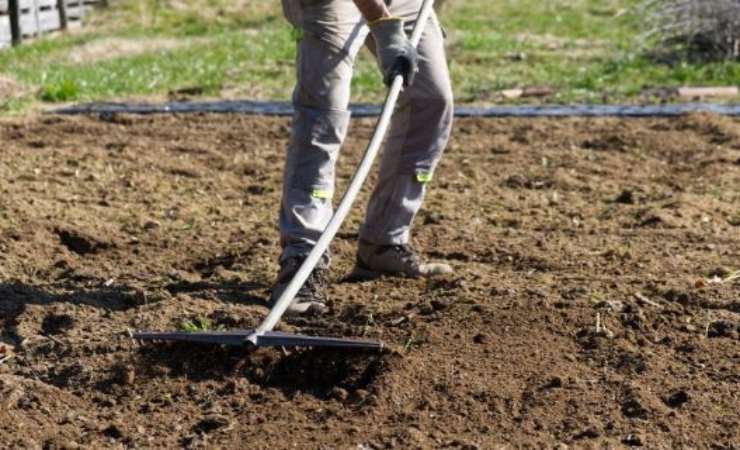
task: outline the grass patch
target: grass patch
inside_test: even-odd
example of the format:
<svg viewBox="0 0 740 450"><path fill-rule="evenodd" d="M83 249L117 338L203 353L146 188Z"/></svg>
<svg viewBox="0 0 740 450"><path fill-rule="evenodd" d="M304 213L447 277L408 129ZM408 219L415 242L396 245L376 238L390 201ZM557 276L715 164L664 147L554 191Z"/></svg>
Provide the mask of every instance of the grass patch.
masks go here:
<svg viewBox="0 0 740 450"><path fill-rule="evenodd" d="M20 112L35 103L104 100L146 97L161 100L184 91L191 96L289 100L294 81L295 35L283 18L279 3L272 0L196 2L189 0L172 4L158 0L121 0L91 16L87 27L73 33L39 39L14 49L0 50L0 74L10 75L29 89L23 98L0 104L0 112ZM735 85L740 77L740 63L729 62L704 64L684 62L665 66L648 59L636 39L643 27L637 0L562 0L546 2L531 0L448 0L441 15L448 36L447 43L454 88L459 102L494 103L504 101L498 95L499 90L531 86L550 86L557 91L547 102L630 102L649 86L708 85ZM353 100L376 102L382 100L384 92L375 62L363 51L353 81ZM169 46L158 48L156 40L168 40Z"/></svg>
<svg viewBox="0 0 740 450"><path fill-rule="evenodd" d="M57 82L48 83L43 86L39 94L39 98L44 101L51 102L64 102L79 99L80 88L76 81L68 79L63 79Z"/></svg>

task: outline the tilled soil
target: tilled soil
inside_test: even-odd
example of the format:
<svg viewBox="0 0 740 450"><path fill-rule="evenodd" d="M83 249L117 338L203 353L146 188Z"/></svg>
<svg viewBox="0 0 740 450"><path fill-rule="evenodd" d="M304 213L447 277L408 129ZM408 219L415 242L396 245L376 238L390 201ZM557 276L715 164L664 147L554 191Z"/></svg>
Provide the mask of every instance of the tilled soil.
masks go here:
<svg viewBox="0 0 740 450"><path fill-rule="evenodd" d="M392 349L383 353L230 349L180 345L137 345L127 334L133 329L174 329L200 319L212 328L250 328L261 321L279 250L276 220L283 155L289 133L288 119L222 115L152 116L107 116L74 118L48 116L0 121L0 447L5 448L383 448L618 448L622 447L734 449L740 444L740 279L735 278L740 267L740 120L707 115L665 119L458 120L450 147L417 220L413 244L428 258L450 261L456 274L426 281L388 278L360 283L348 282L366 192L335 242L329 317L280 325L286 331L383 339ZM373 121L355 120L339 167L340 187L346 185L372 129Z"/></svg>

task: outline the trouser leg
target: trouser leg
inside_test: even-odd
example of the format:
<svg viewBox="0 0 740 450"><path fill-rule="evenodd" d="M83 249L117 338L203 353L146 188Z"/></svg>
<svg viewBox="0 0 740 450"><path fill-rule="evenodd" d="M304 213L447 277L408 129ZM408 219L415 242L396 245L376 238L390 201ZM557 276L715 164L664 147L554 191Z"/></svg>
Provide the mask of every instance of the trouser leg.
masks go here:
<svg viewBox="0 0 740 450"><path fill-rule="evenodd" d="M367 35L367 28L363 23L359 12L351 1L340 0L307 1L285 0L286 15L303 33L298 45L297 65L297 83L293 95L294 113L292 133L284 169L283 192L279 220L282 248L281 262L292 257L305 257L315 245L333 214L332 200L335 173L334 168L340 147L345 138L350 116L348 109L352 71L354 60ZM327 254L320 265L328 267L329 259Z"/></svg>
<svg viewBox="0 0 740 450"><path fill-rule="evenodd" d="M453 99L445 53L443 33L435 16L429 20L418 49L420 57L419 70L413 85L402 93L393 121L380 165L378 182L369 203L365 220L360 233L361 239L380 245L401 245L409 242L412 223L423 202L427 186L447 144L452 124L453 110ZM404 16L409 32L421 5L421 0L394 0L391 4L391 14Z"/></svg>

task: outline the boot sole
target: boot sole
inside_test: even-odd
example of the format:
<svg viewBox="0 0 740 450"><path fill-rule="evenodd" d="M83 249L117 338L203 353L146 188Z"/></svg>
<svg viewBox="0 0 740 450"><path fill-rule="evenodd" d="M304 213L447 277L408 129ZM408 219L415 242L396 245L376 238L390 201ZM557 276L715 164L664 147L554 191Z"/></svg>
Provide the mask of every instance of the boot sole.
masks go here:
<svg viewBox="0 0 740 450"><path fill-rule="evenodd" d="M401 278L418 278L402 272L388 272L376 271L358 266L355 266L351 274L347 278L348 281L370 281L384 277Z"/></svg>
<svg viewBox="0 0 740 450"><path fill-rule="evenodd" d="M321 303L311 303L306 307L297 307L294 305L290 305L284 312L283 316L287 318L314 317L324 316L329 311L329 307ZM274 308L275 304L275 299L271 298L267 303L267 307L270 309Z"/></svg>
<svg viewBox="0 0 740 450"><path fill-rule="evenodd" d="M305 318L320 317L324 316L329 312L329 308L325 305L320 307L316 305L312 305L305 309L300 309L288 308L285 312L283 316L287 319L294 319Z"/></svg>

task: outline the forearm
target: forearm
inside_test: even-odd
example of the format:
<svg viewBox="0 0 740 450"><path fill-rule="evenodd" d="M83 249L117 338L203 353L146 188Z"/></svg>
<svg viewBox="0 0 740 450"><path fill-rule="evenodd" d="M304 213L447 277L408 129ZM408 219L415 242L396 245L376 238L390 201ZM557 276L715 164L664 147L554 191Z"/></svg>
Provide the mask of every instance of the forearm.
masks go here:
<svg viewBox="0 0 740 450"><path fill-rule="evenodd" d="M353 0L365 19L369 22L374 21L383 17L389 17L390 13L384 1L382 0Z"/></svg>

